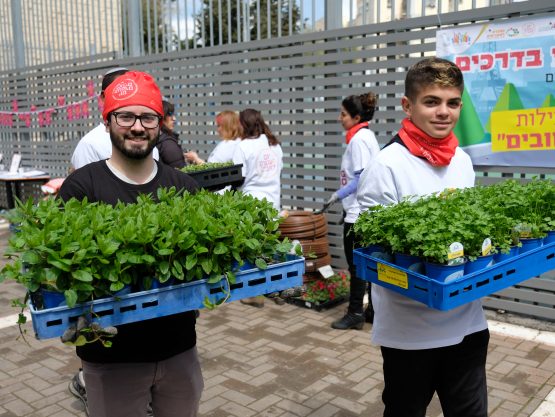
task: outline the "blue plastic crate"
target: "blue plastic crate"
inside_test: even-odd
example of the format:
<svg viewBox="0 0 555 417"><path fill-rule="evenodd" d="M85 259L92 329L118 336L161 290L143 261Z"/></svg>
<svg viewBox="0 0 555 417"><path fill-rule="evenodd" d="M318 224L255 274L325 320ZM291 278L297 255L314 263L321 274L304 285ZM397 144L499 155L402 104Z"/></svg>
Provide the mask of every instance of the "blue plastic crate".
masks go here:
<svg viewBox="0 0 555 417"><path fill-rule="evenodd" d="M354 249L353 256L358 277L365 280L384 287L438 310L449 310L493 293L549 271L555 269L555 243L550 243L496 264L480 271L465 275L454 281L446 283L433 280L426 276L397 266L389 262L370 256L370 250L366 248Z"/></svg>
<svg viewBox="0 0 555 417"><path fill-rule="evenodd" d="M102 299L77 305L72 308L62 306L43 310L36 310L33 305L29 303L33 326L37 339L45 339L61 336L68 327L77 321L78 317L84 314L91 318L91 308L96 316L92 319L104 327L129 323L204 308L203 302L206 295L213 302L224 298L227 285L225 280L212 284L207 283L205 279L151 290L133 293L119 297ZM227 302L283 290L289 288L302 285L304 269L304 258L288 255L287 260L281 263L271 264L264 270L256 268L241 271L236 274L236 282L231 285L230 297Z"/></svg>

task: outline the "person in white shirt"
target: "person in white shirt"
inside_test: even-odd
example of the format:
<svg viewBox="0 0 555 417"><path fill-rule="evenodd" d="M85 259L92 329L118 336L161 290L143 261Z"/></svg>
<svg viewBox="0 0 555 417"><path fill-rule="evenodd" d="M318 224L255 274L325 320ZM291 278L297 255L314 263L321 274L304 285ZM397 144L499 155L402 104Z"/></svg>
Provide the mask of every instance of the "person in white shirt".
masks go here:
<svg viewBox="0 0 555 417"><path fill-rule="evenodd" d="M71 163L70 172L80 168L90 163L110 158L112 151L112 145L109 134L103 122L84 135L79 141L71 157ZM99 100L104 103L104 93L106 89L115 79L129 71L127 68L117 67L109 70L105 73L102 80L101 89ZM153 153L154 159L159 160L158 150L156 148Z"/></svg>
<svg viewBox="0 0 555 417"><path fill-rule="evenodd" d="M260 199L265 199L273 204L274 209L280 210L281 173L283 165L283 153L279 142L265 122L260 112L254 109L246 109L240 112L239 117L241 128L241 140L236 147L233 156L233 164L242 164L242 175L245 181L239 190ZM257 307L264 307L264 296L258 296L241 299L241 303Z"/></svg>
<svg viewBox="0 0 555 417"><path fill-rule="evenodd" d="M239 119L242 131L241 140L236 146L233 156L233 163L243 165L242 174L244 178L244 183L239 189L245 193L260 199L268 199L279 212L280 206L281 173L283 165L283 153L279 142L270 130L259 111L252 109L245 109L239 113Z"/></svg>
<svg viewBox="0 0 555 417"><path fill-rule="evenodd" d="M489 337L486 319L480 301L474 301L448 311L436 310L378 285L373 285L372 297L375 313L371 342L381 346L385 387L381 398L385 405L384 417L423 417L435 391L438 395L445 417L487 417L487 389L485 368ZM426 195L450 188L473 187L475 175L470 157L459 146L453 131L460 115L464 85L462 72L452 62L438 58L425 58L410 68L406 75L405 92L401 104L406 116L398 133L379 153L361 176L357 197L363 211L371 206L396 204L406 198Z"/></svg>
<svg viewBox="0 0 555 417"><path fill-rule="evenodd" d="M326 204L328 206L341 199L345 215L343 237L344 251L350 274L350 288L349 305L345 315L332 323L331 328L343 330L352 329L362 329L365 321L372 322L374 315L371 300L371 286L365 281L356 276L356 270L353 260L353 249L360 246L354 237L353 226L358 217L360 210L356 197L357 187L360 175L379 151L379 145L373 132L369 127L369 123L372 119L377 105L377 96L372 92L360 95L351 95L342 101L341 111L338 119L346 132L346 148L342 158L340 174L340 188L333 194ZM369 304L363 313L363 301L367 287L369 296Z"/></svg>
<svg viewBox="0 0 555 417"><path fill-rule="evenodd" d="M215 120L218 136L222 139L216 146L209 155L206 161L202 160L195 151L190 151L184 154L187 162L199 165L206 162L213 163L223 163L232 161L234 152L236 147L241 140L240 135L241 127L240 129L239 117L236 112L230 110L226 110L217 114Z"/></svg>
<svg viewBox="0 0 555 417"><path fill-rule="evenodd" d="M78 169L92 162L107 159L111 156L112 147L109 135L104 124L102 122L81 138L76 147L71 158L71 165L73 170Z"/></svg>

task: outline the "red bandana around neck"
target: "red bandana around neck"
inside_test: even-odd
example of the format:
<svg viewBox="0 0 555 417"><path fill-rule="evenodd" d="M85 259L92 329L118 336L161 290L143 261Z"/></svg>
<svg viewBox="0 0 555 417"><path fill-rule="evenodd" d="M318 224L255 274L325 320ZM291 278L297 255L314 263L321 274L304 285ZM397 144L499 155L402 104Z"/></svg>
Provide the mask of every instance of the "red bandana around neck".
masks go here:
<svg viewBox="0 0 555 417"><path fill-rule="evenodd" d="M402 122L402 127L398 133L401 139L411 153L416 156L425 158L432 166L448 166L455 153L458 144L458 140L452 130L448 136L441 139L437 139L430 136L419 128L409 119L405 118Z"/></svg>
<svg viewBox="0 0 555 417"><path fill-rule="evenodd" d="M346 133L346 144L349 144L353 136L361 129L367 127L369 123L367 122L362 122L355 125L349 129Z"/></svg>

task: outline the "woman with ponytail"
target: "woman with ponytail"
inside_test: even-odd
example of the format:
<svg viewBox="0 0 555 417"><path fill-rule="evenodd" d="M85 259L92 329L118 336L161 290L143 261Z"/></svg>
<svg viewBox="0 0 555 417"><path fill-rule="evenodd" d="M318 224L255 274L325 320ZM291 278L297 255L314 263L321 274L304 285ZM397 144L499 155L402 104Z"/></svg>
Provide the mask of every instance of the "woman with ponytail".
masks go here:
<svg viewBox="0 0 555 417"><path fill-rule="evenodd" d="M252 109L245 109L239 113L239 120L241 127L241 140L235 149L233 156L233 163L243 165L242 174L244 178L244 182L240 189L245 193L261 199L267 199L278 211L280 207L280 179L283 162L283 153L279 142L270 130L259 111Z"/></svg>
<svg viewBox="0 0 555 417"><path fill-rule="evenodd" d="M340 180L341 187L333 194L326 204L328 206L339 200L342 201L344 212L344 231L343 236L344 250L350 273L350 296L348 309L345 315L332 323L332 328L342 330L353 329L362 329L365 321L372 322L373 318L373 310L371 302L371 286L365 281L356 277L356 269L353 262L353 249L358 247L352 229L361 209L356 198L357 185L362 171L369 165L371 160L379 151L379 146L374 134L368 125L373 117L377 102L375 93L369 92L365 94L349 96L342 101L341 111L338 119L346 132L346 149L342 158ZM363 298L368 287L369 303L367 308L363 312Z"/></svg>
<svg viewBox="0 0 555 417"><path fill-rule="evenodd" d="M233 156L233 164L242 164L242 174L244 181L239 190L260 199L265 199L272 203L275 209L280 210L280 191L281 183L280 179L283 162L283 153L279 142L270 130L259 111L252 109L245 109L239 113L239 120L241 127L241 140L236 147ZM257 307L264 307L264 296L241 298L241 303Z"/></svg>

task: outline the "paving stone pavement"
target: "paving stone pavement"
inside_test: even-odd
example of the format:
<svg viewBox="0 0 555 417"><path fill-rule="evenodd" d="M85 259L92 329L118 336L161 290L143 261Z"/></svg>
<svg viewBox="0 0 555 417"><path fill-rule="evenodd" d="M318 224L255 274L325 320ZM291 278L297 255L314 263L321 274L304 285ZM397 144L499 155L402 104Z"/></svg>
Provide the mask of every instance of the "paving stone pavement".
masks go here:
<svg viewBox="0 0 555 417"><path fill-rule="evenodd" d="M347 417L356 416L377 417L382 415L381 391L383 384L381 356L377 347L371 345L369 339L370 325L366 324L363 330L338 331L330 328L330 323L342 315L345 304L328 311L319 312L287 304L279 306L266 299L266 306L260 309L233 302L214 311L202 310L197 325L199 351L205 382L199 417L250 416L287 417ZM35 340L30 323L26 325L28 345L20 338L17 326L8 326L0 330L0 417L60 417L85 415L81 403L68 392L68 382L80 365L72 349L62 344L58 339ZM492 333L487 364L490 417L529 417L555 389L555 346ZM14 283L3 282L0 286L0 318L17 313L10 305L10 300L23 295L22 288ZM428 417L442 417L439 403L435 397L428 410ZM534 417L546 415L535 412Z"/></svg>

